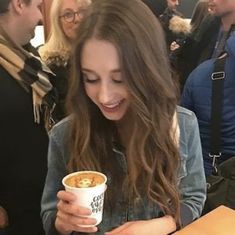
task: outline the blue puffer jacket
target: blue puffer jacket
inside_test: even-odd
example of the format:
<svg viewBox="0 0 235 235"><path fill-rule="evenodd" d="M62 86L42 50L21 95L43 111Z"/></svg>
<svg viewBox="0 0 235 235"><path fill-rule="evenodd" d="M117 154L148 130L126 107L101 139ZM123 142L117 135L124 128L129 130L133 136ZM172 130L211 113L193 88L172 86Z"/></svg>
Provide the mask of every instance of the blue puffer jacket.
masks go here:
<svg viewBox="0 0 235 235"><path fill-rule="evenodd" d="M211 96L212 84L211 75L213 71L214 67L214 59L210 59L198 66L190 75L185 85L181 100L181 105L193 111L196 115L198 119L203 152L205 170L207 175L211 174L212 167L211 166L211 160L208 155L210 147L210 131L211 109ZM222 155L219 162L221 162L227 159L235 154L235 33L232 33L226 43L225 49L228 54L228 56L226 60L225 69L226 76L224 82L224 94L222 116L222 136L221 151Z"/></svg>

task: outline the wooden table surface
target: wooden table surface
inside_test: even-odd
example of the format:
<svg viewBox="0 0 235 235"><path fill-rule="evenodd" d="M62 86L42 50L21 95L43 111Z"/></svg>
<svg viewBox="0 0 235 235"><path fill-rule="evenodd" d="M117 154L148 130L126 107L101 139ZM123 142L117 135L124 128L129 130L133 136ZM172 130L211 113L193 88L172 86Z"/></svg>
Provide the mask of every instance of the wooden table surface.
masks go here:
<svg viewBox="0 0 235 235"><path fill-rule="evenodd" d="M188 225L179 231L175 232L174 235L235 235L235 210L233 210L227 207L223 206L219 206L219 207L208 213L192 223Z"/></svg>

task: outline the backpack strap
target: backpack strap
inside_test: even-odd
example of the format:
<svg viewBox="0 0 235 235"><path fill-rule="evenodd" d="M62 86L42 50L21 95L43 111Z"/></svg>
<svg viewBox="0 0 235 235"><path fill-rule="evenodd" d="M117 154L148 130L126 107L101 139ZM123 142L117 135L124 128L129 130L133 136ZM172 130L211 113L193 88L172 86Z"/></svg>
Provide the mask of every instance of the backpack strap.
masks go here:
<svg viewBox="0 0 235 235"><path fill-rule="evenodd" d="M221 122L222 116L223 98L223 94L224 80L226 76L224 69L227 56L226 52L225 54L215 60L214 66L214 70L211 76L212 82L212 91L211 112L211 127L210 125L211 132L210 137L211 135L210 151L209 155L212 159L212 165L215 172L216 174L217 172L217 168L216 164L217 158L221 157Z"/></svg>
<svg viewBox="0 0 235 235"><path fill-rule="evenodd" d="M214 65L214 70L211 76L212 81L211 114L211 124L210 128L211 130L210 137L211 135L210 151L209 155L212 159L212 164L214 172L212 173L216 173L218 172L217 165L217 160L221 155L221 127L222 112L223 102L224 80L226 76L225 69L224 70L225 66L227 56L228 56L226 52L223 49L223 51L219 57L215 60ZM230 28L228 35L228 38L235 30L235 24L233 24Z"/></svg>

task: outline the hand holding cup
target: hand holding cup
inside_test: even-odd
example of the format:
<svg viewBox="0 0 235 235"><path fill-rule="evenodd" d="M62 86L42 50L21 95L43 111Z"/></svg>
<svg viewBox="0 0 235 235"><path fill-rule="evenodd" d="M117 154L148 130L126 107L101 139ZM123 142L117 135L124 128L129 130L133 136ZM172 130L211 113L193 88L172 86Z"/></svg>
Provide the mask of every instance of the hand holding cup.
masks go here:
<svg viewBox="0 0 235 235"><path fill-rule="evenodd" d="M97 231L97 227L94 225L97 223L96 219L87 217L91 215L91 210L80 206L75 203L77 198L76 197L73 193L64 191L59 191L57 195L59 201L57 205L58 210L56 219L55 224L56 229L62 234L64 235L71 234L73 230L74 231L81 232L92 233ZM84 226L89 226L87 227L82 227Z"/></svg>
<svg viewBox="0 0 235 235"><path fill-rule="evenodd" d="M81 228L95 227L97 225L102 221L103 207L104 199L104 195L106 188L107 177L103 174L99 172L93 171L81 171L70 174L63 178L62 182L65 187L66 192L72 193L74 197L74 201L70 202L71 206L77 209L80 213L85 211L83 210L88 210L91 214L79 214L80 219L81 223L77 225ZM92 219L96 221L95 223L88 224L88 219Z"/></svg>

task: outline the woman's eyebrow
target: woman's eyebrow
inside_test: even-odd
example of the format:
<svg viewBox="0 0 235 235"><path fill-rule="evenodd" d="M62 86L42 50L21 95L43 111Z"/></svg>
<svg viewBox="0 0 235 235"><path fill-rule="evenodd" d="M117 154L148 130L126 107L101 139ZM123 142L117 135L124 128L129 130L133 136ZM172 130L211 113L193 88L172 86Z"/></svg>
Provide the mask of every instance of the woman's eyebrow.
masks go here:
<svg viewBox="0 0 235 235"><path fill-rule="evenodd" d="M87 72L96 74L96 72L91 69L87 68L82 68L83 73L84 72ZM117 68L118 69L114 69L109 72L113 73L120 73L121 71L121 69Z"/></svg>

